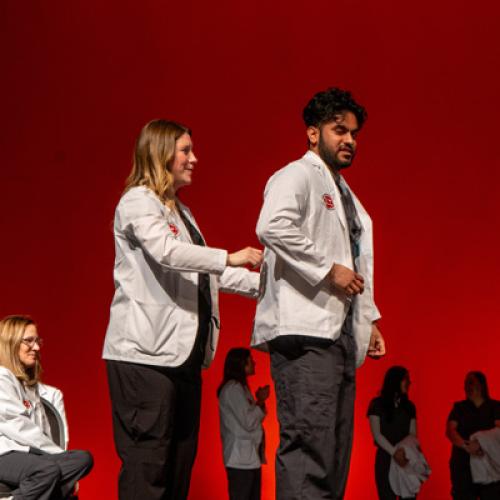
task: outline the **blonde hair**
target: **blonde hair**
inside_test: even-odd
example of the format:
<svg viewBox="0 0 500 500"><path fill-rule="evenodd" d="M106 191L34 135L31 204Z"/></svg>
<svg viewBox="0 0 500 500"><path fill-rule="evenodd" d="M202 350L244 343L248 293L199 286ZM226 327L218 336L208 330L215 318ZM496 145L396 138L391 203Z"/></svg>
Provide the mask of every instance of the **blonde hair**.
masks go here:
<svg viewBox="0 0 500 500"><path fill-rule="evenodd" d="M190 129L176 122L161 119L151 121L144 126L136 141L132 171L127 178L125 192L136 186L144 186L150 189L168 206L173 209L175 204L175 197L173 177L169 170L175 157L176 149L176 141L184 134L192 135Z"/></svg>
<svg viewBox="0 0 500 500"><path fill-rule="evenodd" d="M24 332L29 325L36 325L30 317L22 315L12 315L4 318L0 321L0 364L10 370L16 377L19 380L26 385L31 386L35 385L39 382L42 371L40 361L37 359L35 366L31 368L25 368L21 362L19 356L19 352L23 338Z"/></svg>

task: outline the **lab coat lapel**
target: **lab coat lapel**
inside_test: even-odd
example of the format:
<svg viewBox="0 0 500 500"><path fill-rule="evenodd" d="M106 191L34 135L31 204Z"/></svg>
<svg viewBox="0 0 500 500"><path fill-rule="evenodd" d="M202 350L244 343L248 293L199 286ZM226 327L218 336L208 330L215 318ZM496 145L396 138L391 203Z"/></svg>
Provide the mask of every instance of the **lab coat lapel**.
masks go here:
<svg viewBox="0 0 500 500"><path fill-rule="evenodd" d="M326 193L324 194L329 194L333 193L335 213L345 231L347 227L347 222L345 213L339 190L328 167L321 159L318 155L311 151L308 151L304 157L308 162L312 164L317 174L321 176L325 187Z"/></svg>
<svg viewBox="0 0 500 500"><path fill-rule="evenodd" d="M202 239L206 246L206 243L202 233L188 207L186 206L178 200L177 201L179 209L180 210L181 210L183 215L193 226L200 235ZM189 235L189 230L188 233Z"/></svg>

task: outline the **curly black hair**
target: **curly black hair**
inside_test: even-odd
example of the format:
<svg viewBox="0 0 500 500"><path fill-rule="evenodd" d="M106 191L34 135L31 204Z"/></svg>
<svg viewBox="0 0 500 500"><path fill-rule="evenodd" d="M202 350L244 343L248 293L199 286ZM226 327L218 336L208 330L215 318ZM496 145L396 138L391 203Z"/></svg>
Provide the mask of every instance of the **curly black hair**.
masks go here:
<svg viewBox="0 0 500 500"><path fill-rule="evenodd" d="M351 111L357 118L359 130L361 129L367 117L367 113L365 109L353 99L351 92L334 87L320 92L316 93L303 110L303 119L306 127L313 126L319 126L334 119L340 113L347 111Z"/></svg>

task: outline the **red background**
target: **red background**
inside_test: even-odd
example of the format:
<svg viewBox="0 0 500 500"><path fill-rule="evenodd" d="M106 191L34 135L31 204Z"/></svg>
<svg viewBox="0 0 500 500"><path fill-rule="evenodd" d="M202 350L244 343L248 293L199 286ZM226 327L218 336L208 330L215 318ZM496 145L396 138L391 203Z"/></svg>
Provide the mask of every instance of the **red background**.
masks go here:
<svg viewBox="0 0 500 500"><path fill-rule="evenodd" d="M495 397L500 384L497 300L499 227L497 137L499 73L498 13L493 2L420 2L346 0L229 2L128 0L119 2L2 0L0 6L2 85L1 182L1 286L0 315L29 312L37 321L46 343L44 354L45 380L64 389L73 446L92 450L96 468L82 484L82 499L115 499L118 462L114 451L105 370L100 357L112 293L113 244L111 226L114 209L130 166L134 138L147 120L160 117L178 119L192 127L198 160L194 184L181 195L194 212L210 244L232 250L257 242L254 231L266 180L273 171L303 154L306 145L300 111L314 92L333 85L348 87L369 110L369 119L360 137L358 158L346 177L375 220L376 294L389 353L383 362L368 361L359 372L355 442L347 499L374 498L373 449L365 413L369 400L378 392L385 369L396 363L409 367L413 381L411 396L417 406L420 438L434 475L423 488L421 499L449 498L448 461L449 445L444 436L445 419L453 401L463 398L462 382L467 369L484 369ZM223 328L218 356L205 376L200 446L192 481L191 499L226 499L226 482L222 463L215 393L228 347L247 344L255 305L247 299L225 296L221 305ZM264 469L263 499L273 499L273 453L278 439L273 399L267 423L269 464ZM269 381L268 357L258 353L254 385Z"/></svg>

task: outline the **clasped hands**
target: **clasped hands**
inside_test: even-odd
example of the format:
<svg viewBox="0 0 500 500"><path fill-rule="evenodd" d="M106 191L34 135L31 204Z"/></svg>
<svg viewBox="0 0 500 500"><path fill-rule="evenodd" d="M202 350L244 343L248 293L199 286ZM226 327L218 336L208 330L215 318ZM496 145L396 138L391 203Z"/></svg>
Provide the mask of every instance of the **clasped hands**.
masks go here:
<svg viewBox="0 0 500 500"><path fill-rule="evenodd" d="M399 466L404 468L409 462L409 461L406 456L406 454L404 448L400 447L401 448L397 448L393 455L393 457L396 462Z"/></svg>
<svg viewBox="0 0 500 500"><path fill-rule="evenodd" d="M484 452L481 447L479 442L475 439L471 440L464 440L464 442L463 447L465 451L471 455L480 457L484 455Z"/></svg>
<svg viewBox="0 0 500 500"><path fill-rule="evenodd" d="M255 391L256 404L262 408L264 411L265 409L265 403L268 398L269 398L270 392L270 388L269 384L264 386L260 387Z"/></svg>

